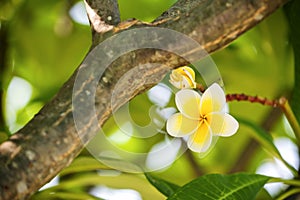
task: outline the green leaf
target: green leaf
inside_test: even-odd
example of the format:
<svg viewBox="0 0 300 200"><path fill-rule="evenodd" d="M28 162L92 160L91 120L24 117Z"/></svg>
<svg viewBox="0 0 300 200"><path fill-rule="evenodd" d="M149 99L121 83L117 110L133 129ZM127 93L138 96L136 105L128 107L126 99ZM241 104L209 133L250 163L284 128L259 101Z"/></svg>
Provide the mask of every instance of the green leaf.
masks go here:
<svg viewBox="0 0 300 200"><path fill-rule="evenodd" d="M291 171L296 177L297 175L297 170L293 168L290 164L285 161L285 160L281 155L279 151L275 145L274 144L273 139L269 133L259 126L253 123L248 120L241 118L237 118L238 121L243 124L253 129L254 131L252 135L267 151L275 157L282 161Z"/></svg>
<svg viewBox="0 0 300 200"><path fill-rule="evenodd" d="M67 177L61 179L59 184L41 191L35 195L39 195L34 199L46 199L48 200L47 195L52 195L56 193L64 192L69 193L81 193L85 194L89 188L96 186L104 186L108 187L112 189L132 189L138 191L143 196L143 200L164 199L164 196L154 188L150 187L148 181L144 178L138 174L118 173L111 172L105 173L104 170L101 172L93 172L77 173L72 176L71 174ZM85 200L89 198L80 198ZM62 198L65 199L71 199L69 198Z"/></svg>
<svg viewBox="0 0 300 200"><path fill-rule="evenodd" d="M294 71L294 89L291 101L291 105L294 112L298 121L300 121L300 103L299 105L300 99L300 37L299 39L300 32L300 1L296 0L289 2L285 7L285 13L286 13L290 28L290 35L291 41L294 51L295 70Z"/></svg>
<svg viewBox="0 0 300 200"><path fill-rule="evenodd" d="M244 200L254 199L257 194L269 179L269 177L261 175L255 174L240 173L236 174L228 175L214 174L210 174L202 176L185 185L170 197L169 196L168 200L208 200L212 200L238 199L246 199Z"/></svg>
<svg viewBox="0 0 300 200"><path fill-rule="evenodd" d="M81 199L90 200L102 200L102 199L88 194L82 193L60 192L56 192L48 193L43 192L39 193L36 193L33 197L32 195L31 200L38 200L42 199L53 200L61 199L76 200L83 200Z"/></svg>
<svg viewBox="0 0 300 200"><path fill-rule="evenodd" d="M75 159L70 166L64 169L60 174L62 176L66 175L71 174L82 172L87 172L89 171L102 169L107 170L112 169L108 167L101 163L97 160L95 158L89 157L79 157Z"/></svg>
<svg viewBox="0 0 300 200"><path fill-rule="evenodd" d="M254 138L260 143L262 144L262 148L263 147L267 150L274 156L278 158L280 158L280 154L273 142L273 139L269 133L267 132L262 128L256 124L246 119L237 117L236 118L240 123L245 125L249 127L254 130L254 134L250 135Z"/></svg>
<svg viewBox="0 0 300 200"><path fill-rule="evenodd" d="M148 173L145 173L145 175L148 181L163 194L168 197L174 194L176 190L177 190L181 187L177 185L172 183L156 177L154 177Z"/></svg>
<svg viewBox="0 0 300 200"><path fill-rule="evenodd" d="M253 129L254 131L252 135L262 146L264 148L271 154L283 162L287 168L289 168L294 175L297 176L298 173L296 169L289 164L281 155L277 148L274 144L273 139L270 134L267 133L264 129L257 125L253 123L248 120L241 118L237 118L239 122Z"/></svg>

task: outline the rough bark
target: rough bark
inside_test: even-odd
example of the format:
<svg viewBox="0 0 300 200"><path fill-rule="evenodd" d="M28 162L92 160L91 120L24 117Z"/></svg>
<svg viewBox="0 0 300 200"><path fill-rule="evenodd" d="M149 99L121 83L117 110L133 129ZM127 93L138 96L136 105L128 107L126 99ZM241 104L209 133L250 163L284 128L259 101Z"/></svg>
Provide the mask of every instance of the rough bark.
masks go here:
<svg viewBox="0 0 300 200"><path fill-rule="evenodd" d="M72 111L72 93L77 71L72 76L63 86L58 94L23 128L6 141L0 145L0 199L26 199L48 181L56 175L74 159L84 146L81 139L86 143L94 136L97 130L89 122L85 122L85 131L77 132L75 126ZM135 20L119 23L119 16L116 1L108 0L87 0L89 15L93 30L93 47L108 37L116 33L133 28L152 26L162 27L176 30L191 37L200 43L208 52L212 52L223 47L287 2L287 0L207 0L180 0L152 23L145 23ZM116 109L132 98L160 81L169 70L187 63L184 59L169 52L152 49L146 49L128 53L116 60L105 72L98 85L96 92L95 104L97 112L97 117L99 126L102 126L111 114L112 109ZM141 66L139 73L132 74L132 81L125 81L118 97L119 101L110 106L110 101L113 89L119 79L134 66ZM88 77L83 83L82 92L95 81L95 77ZM83 93L79 91L73 98L84 98ZM83 114L90 105L86 104L82 109ZM161 63L161 65L144 65L148 63ZM145 85L145 81L153 84ZM108 3L112 6L105 7ZM193 48L188 53L193 53Z"/></svg>

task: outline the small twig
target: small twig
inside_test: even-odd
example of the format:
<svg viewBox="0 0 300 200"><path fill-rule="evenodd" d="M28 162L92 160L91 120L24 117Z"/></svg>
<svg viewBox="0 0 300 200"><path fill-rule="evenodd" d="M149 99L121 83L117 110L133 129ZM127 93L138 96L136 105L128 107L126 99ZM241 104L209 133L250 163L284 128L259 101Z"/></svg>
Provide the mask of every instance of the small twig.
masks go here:
<svg viewBox="0 0 300 200"><path fill-rule="evenodd" d="M300 188L294 188L292 189L287 191L282 194L278 197L275 199L279 200L283 200L290 199L289 197L293 197L292 196L300 193Z"/></svg>
<svg viewBox="0 0 300 200"><path fill-rule="evenodd" d="M196 90L197 88L200 92L204 93L205 89L206 90L204 86L202 84L196 83Z"/></svg>
<svg viewBox="0 0 300 200"><path fill-rule="evenodd" d="M285 115L291 126L293 130L298 141L298 145L300 142L300 127L298 122L289 104L287 99L285 97L281 97L279 100L279 105L281 109Z"/></svg>
<svg viewBox="0 0 300 200"><path fill-rule="evenodd" d="M280 182L290 186L287 190L277 197L276 196L276 200L283 200L287 199L291 200L294 199L298 199L300 192L300 187L299 189L300 184L299 180L295 179L289 179L275 178L276 177L269 179L268 183L278 183Z"/></svg>
<svg viewBox="0 0 300 200"><path fill-rule="evenodd" d="M260 104L274 107L278 107L282 110L290 124L293 130L298 141L299 144L300 142L300 127L298 122L289 104L287 99L284 97L282 97L278 100L269 100L269 99L256 96L251 96L244 94L227 94L226 96L226 100L229 101L235 101L233 100L240 101L247 101L253 103L260 103Z"/></svg>
<svg viewBox="0 0 300 200"><path fill-rule="evenodd" d="M226 95L226 99L228 102L231 101L247 101L253 103L260 103L260 104L274 107L278 107L279 105L279 101L277 100L269 100L269 99L257 96L251 96L241 93L243 94L228 94Z"/></svg>

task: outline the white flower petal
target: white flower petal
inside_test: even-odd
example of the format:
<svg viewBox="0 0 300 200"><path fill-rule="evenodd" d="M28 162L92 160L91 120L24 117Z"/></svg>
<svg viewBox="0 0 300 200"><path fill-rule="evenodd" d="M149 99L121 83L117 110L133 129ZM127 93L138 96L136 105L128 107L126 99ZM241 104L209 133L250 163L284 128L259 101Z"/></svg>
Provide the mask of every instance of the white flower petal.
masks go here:
<svg viewBox="0 0 300 200"><path fill-rule="evenodd" d="M179 89L181 89L181 81L176 81L172 79L171 78L169 82L174 86Z"/></svg>
<svg viewBox="0 0 300 200"><path fill-rule="evenodd" d="M211 130L213 135L223 136L226 137L231 136L236 133L239 127L239 124L235 118L234 118L230 115L226 113L210 113L210 114L206 116L207 120L210 125Z"/></svg>
<svg viewBox="0 0 300 200"><path fill-rule="evenodd" d="M218 84L214 83L204 92L201 98L200 107L201 107L201 111L200 111L202 115L205 115L212 112L218 112L222 111L226 103L226 99L225 94L223 90Z"/></svg>
<svg viewBox="0 0 300 200"><path fill-rule="evenodd" d="M200 123L196 120L194 120L187 118L180 113L177 113L173 115L167 120L166 128L167 132L172 136L177 137L181 137L192 134L198 127L198 123Z"/></svg>
<svg viewBox="0 0 300 200"><path fill-rule="evenodd" d="M196 131L196 132L192 134L189 138L188 143L188 148L195 152L200 152L198 153L205 152L209 149L212 141L212 136L211 131L207 123L202 123Z"/></svg>
<svg viewBox="0 0 300 200"><path fill-rule="evenodd" d="M184 89L193 88L194 86L194 82L190 79L188 78L190 77L184 76L182 78L181 87L179 88Z"/></svg>
<svg viewBox="0 0 300 200"><path fill-rule="evenodd" d="M185 74L183 74L186 80L189 85L187 86L190 88L196 88L195 75L195 73L193 69L189 67L185 66L186 67L182 67L182 69L184 73Z"/></svg>
<svg viewBox="0 0 300 200"><path fill-rule="evenodd" d="M200 119L200 98L201 100L200 94L199 94L193 90L189 89L183 89L176 93L175 97L175 101L178 109L182 114L188 118L193 119Z"/></svg>
<svg viewBox="0 0 300 200"><path fill-rule="evenodd" d="M183 70L188 77L192 80L195 80L195 73L193 69L189 67L185 66L187 67L183 67Z"/></svg>

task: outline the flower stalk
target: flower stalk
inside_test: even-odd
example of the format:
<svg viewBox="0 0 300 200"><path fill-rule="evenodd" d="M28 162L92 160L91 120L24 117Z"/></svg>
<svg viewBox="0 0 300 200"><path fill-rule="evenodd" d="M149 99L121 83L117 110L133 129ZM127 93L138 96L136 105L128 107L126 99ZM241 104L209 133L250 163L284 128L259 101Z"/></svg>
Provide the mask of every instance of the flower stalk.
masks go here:
<svg viewBox="0 0 300 200"><path fill-rule="evenodd" d="M286 179L275 177L271 177L273 178L269 179L268 183L276 183L280 182L285 184L297 187L300 187L300 180L294 179Z"/></svg>
<svg viewBox="0 0 300 200"><path fill-rule="evenodd" d="M278 107L279 105L279 101L277 100L269 100L269 99L257 96L251 96L241 93L243 94L227 94L226 97L227 102L236 100L237 101L247 101L253 103L260 103L260 104L269 106L274 107Z"/></svg>
<svg viewBox="0 0 300 200"><path fill-rule="evenodd" d="M279 106L283 112L292 128L297 139L299 146L300 140L300 127L298 122L289 104L287 99L285 97L281 97L279 100Z"/></svg>
<svg viewBox="0 0 300 200"><path fill-rule="evenodd" d="M237 101L247 101L253 103L260 103L260 104L269 106L274 107L279 107L282 111L286 117L294 132L295 136L297 139L298 143L300 143L300 126L289 104L287 99L284 97L282 97L278 100L271 100L257 96L251 96L244 94L227 94L226 96L226 100L227 102L236 100Z"/></svg>

